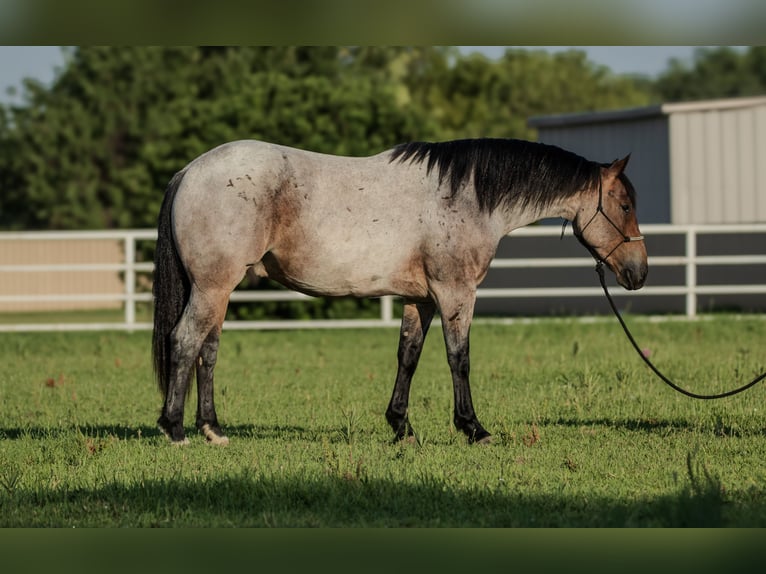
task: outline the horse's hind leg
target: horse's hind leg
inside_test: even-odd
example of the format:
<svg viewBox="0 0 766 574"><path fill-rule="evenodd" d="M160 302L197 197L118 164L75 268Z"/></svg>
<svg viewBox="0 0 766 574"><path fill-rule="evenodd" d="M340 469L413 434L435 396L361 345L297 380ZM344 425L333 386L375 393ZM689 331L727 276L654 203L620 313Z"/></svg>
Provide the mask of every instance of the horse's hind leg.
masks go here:
<svg viewBox="0 0 766 574"><path fill-rule="evenodd" d="M196 369L197 369L198 404L197 408L196 425L211 444L222 445L228 444L228 439L222 431L218 422L215 409L214 396L213 374L216 362L220 336L220 328L217 326L212 329L203 343L200 351Z"/></svg>
<svg viewBox="0 0 766 574"><path fill-rule="evenodd" d="M228 291L214 291L204 292L193 286L188 303L178 323L170 334L171 358L169 383L162 412L157 422L159 427L171 440L174 444L183 444L187 442L183 428L184 407L192 373L198 362L203 345L213 329L219 330L222 322L228 300Z"/></svg>
<svg viewBox="0 0 766 574"><path fill-rule="evenodd" d="M408 404L411 382L420 357L424 341L435 311L434 303L419 303L405 302L401 327L398 351L398 370L392 396L385 414L387 420L395 433L395 440L400 440L415 436L408 419Z"/></svg>

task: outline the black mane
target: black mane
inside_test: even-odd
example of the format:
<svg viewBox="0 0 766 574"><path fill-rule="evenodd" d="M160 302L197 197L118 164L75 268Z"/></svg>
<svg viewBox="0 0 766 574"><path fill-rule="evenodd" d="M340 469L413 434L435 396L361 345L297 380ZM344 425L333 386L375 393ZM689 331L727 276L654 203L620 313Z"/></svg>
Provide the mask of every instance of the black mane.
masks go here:
<svg viewBox="0 0 766 574"><path fill-rule="evenodd" d="M509 208L516 206L524 208L533 204L545 208L556 200L570 196L598 182L600 174L600 164L555 146L513 139L467 139L439 143L423 142L412 142L399 145L391 151L391 161L427 162L427 174L437 168L440 184L446 181L452 197L456 196L463 185L469 183L472 174L477 199L481 210L491 213L502 204Z"/></svg>

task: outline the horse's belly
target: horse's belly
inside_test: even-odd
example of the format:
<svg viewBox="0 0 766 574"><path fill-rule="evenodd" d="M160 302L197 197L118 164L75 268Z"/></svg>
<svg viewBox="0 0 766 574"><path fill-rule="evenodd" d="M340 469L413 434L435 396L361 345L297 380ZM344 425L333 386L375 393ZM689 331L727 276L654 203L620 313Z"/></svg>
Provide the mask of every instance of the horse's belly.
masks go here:
<svg viewBox="0 0 766 574"><path fill-rule="evenodd" d="M279 282L289 288L314 296L341 296L374 297L386 295L398 295L411 298L426 298L428 293L422 263L418 255L404 258L370 254L365 257L344 257L342 251L331 257L323 257L317 254L295 252L288 257L281 256L278 252L269 252L262 260L263 275Z"/></svg>

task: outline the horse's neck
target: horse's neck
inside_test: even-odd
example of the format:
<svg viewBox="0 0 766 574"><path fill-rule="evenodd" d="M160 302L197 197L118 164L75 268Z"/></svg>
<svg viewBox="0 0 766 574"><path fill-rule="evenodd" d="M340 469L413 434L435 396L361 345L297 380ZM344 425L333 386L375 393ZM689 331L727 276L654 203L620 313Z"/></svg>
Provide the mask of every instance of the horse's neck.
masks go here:
<svg viewBox="0 0 766 574"><path fill-rule="evenodd" d="M537 206L530 205L525 208L521 208L517 206L509 208L498 208L497 215L499 219L498 225L502 230L503 235L507 234L514 230L528 225L545 218L554 218L561 217L570 221L574 218L574 214L568 202L564 201L560 202L556 202L544 208Z"/></svg>

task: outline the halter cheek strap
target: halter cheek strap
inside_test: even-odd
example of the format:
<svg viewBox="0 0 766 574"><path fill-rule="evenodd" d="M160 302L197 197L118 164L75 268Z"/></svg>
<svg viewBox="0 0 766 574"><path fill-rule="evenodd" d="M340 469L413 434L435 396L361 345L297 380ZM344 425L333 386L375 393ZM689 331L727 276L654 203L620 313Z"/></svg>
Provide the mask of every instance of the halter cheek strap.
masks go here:
<svg viewBox="0 0 766 574"><path fill-rule="evenodd" d="M644 240L644 235L634 236L628 236L617 226L603 209L603 199L602 182L599 177L599 189L598 204L596 210L586 224L578 231L573 224L573 231L578 240L585 246L597 262L598 266L602 264L624 243L636 242ZM606 256L600 256L594 247L587 242L584 237L584 232L600 213L607 221L622 237L622 241L617 243L614 248L611 249Z"/></svg>

